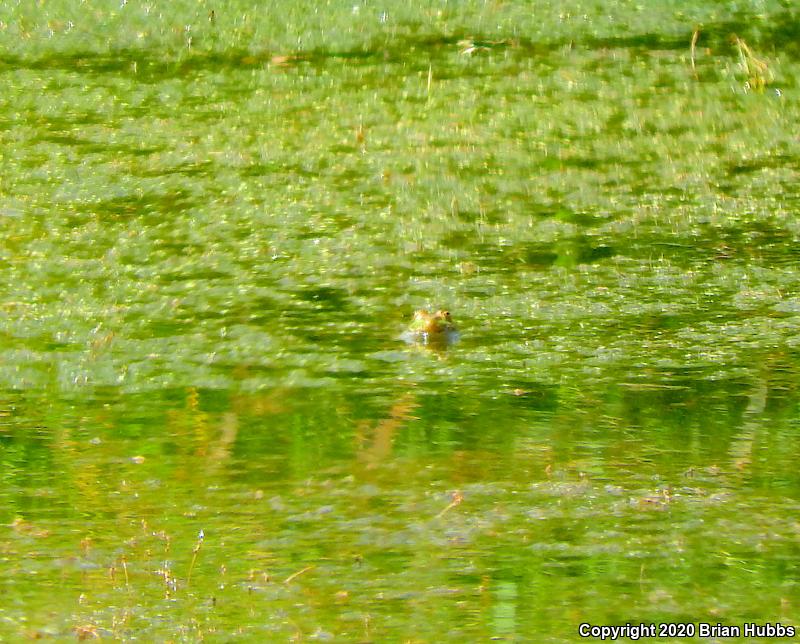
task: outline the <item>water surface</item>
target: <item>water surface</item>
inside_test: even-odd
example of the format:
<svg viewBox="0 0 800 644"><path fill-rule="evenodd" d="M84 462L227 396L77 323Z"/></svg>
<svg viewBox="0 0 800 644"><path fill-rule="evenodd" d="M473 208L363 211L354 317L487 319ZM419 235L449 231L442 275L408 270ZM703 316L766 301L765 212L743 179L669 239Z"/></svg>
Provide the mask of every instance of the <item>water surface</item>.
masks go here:
<svg viewBox="0 0 800 644"><path fill-rule="evenodd" d="M797 12L774 2L749 13L723 12L717 3L569 4L480 3L380 6L370 3L171 4L169 8L132 1L92 5L65 1L0 8L0 152L4 167L0 188L0 575L0 639L99 637L146 640L575 641L579 624L795 622L798 593L798 423L800 278L798 274ZM450 309L460 329L458 344L408 345L400 336L416 308ZM736 35L767 68L759 79L743 68Z"/></svg>

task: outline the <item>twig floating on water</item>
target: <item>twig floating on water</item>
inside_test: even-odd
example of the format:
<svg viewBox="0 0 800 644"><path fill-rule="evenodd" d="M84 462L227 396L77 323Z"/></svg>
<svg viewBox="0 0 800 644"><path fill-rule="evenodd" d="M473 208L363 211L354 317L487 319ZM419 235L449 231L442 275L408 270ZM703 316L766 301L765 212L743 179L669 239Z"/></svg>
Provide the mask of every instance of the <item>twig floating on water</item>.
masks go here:
<svg viewBox="0 0 800 644"><path fill-rule="evenodd" d="M314 565L310 565L294 573L288 577L284 580L284 584L288 584L292 581L297 577L314 568Z"/></svg>

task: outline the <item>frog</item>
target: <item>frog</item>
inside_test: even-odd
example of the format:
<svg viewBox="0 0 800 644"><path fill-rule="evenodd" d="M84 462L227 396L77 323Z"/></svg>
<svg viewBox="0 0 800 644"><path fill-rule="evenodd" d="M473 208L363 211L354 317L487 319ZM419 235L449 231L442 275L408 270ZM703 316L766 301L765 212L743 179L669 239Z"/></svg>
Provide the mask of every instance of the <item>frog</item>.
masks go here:
<svg viewBox="0 0 800 644"><path fill-rule="evenodd" d="M432 313L425 309L416 310L410 324L402 337L406 342L421 344L450 344L456 341L459 335L450 312L446 310L439 310Z"/></svg>

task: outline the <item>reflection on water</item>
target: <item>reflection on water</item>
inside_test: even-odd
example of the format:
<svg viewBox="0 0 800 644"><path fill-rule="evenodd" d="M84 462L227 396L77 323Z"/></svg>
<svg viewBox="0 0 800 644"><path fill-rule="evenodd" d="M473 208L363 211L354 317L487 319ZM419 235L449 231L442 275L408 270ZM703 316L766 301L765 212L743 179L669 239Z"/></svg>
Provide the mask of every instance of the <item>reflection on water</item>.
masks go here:
<svg viewBox="0 0 800 644"><path fill-rule="evenodd" d="M264 620L247 628L254 637L323 633L382 639L420 618L420 635L434 637L444 623L451 638L515 637L549 630L566 639L581 620L688 618L687 593L723 621L754 605L735 589L746 582L764 589L756 609L778 621L796 598L787 583L796 531L791 515L800 494L793 458L792 403L767 375L752 386L685 380L677 386L624 385L604 391L561 392L553 402L533 394L495 396L419 383L401 388L381 406L370 396L347 396L340 390L274 390L256 394L190 389L143 396L100 391L91 402L58 400L24 392L7 396L2 437L4 590L23 602L6 609L8 631L51 636L90 626L116 638L142 631L157 637L177 630L198 638L256 611ZM169 606L169 625L155 617ZM624 598L623 606L607 602L608 595ZM754 520L736 521L743 512Z"/></svg>
<svg viewBox="0 0 800 644"><path fill-rule="evenodd" d="M518 601L518 593L514 582L500 582L496 584L493 614L493 631L497 636L512 637L518 632L518 625L515 618L516 614L516 608Z"/></svg>

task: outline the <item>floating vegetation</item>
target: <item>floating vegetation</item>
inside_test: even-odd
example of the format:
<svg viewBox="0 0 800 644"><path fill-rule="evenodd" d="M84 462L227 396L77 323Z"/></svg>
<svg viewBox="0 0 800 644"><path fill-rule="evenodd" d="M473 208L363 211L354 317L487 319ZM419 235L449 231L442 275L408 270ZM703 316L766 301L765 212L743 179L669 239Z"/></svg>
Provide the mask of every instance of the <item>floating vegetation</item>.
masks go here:
<svg viewBox="0 0 800 644"><path fill-rule="evenodd" d="M693 32L690 47L690 57L691 67L695 78L697 78L696 63L696 46L699 38L700 30L696 28Z"/></svg>
<svg viewBox="0 0 800 644"><path fill-rule="evenodd" d="M739 56L739 66L742 73L745 77L745 89L759 92L763 92L765 88L774 78L773 74L767 62L763 59L758 57L746 43L745 41L737 36L733 36L733 41L738 50Z"/></svg>
<svg viewBox="0 0 800 644"><path fill-rule="evenodd" d="M200 529L198 536L197 541L192 551L192 557L187 577L186 583L187 587L190 585L192 573L199 553L201 548L204 541L204 530Z"/></svg>

